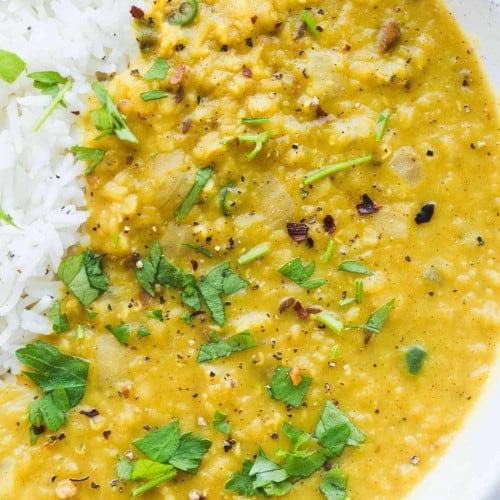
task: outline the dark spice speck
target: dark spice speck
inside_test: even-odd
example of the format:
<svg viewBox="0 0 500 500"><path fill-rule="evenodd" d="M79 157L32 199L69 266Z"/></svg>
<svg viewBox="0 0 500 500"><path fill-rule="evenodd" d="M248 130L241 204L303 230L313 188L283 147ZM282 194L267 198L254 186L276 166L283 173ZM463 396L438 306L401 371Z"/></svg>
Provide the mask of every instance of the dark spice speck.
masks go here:
<svg viewBox="0 0 500 500"><path fill-rule="evenodd" d="M432 219L434 212L435 204L433 203L428 203L422 206L422 207L415 217L415 222L418 224L426 223L430 221Z"/></svg>

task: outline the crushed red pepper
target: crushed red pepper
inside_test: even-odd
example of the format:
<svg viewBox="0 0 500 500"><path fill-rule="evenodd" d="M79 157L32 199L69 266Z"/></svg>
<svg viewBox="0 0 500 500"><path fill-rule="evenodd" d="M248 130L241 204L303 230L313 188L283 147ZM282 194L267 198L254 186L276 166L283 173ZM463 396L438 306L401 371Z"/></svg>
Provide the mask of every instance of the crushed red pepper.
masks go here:
<svg viewBox="0 0 500 500"><path fill-rule="evenodd" d="M287 222L287 230L289 235L294 241L299 242L304 241L308 239L308 234L309 228L307 224L303 223L299 223Z"/></svg>

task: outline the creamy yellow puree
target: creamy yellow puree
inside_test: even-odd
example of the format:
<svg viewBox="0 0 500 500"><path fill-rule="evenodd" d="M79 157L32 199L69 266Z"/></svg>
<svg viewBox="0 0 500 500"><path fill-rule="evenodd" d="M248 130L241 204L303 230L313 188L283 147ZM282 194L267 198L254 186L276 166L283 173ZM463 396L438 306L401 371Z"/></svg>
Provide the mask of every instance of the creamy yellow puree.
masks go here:
<svg viewBox="0 0 500 500"><path fill-rule="evenodd" d="M213 442L196 475L179 472L177 478L148 492L147 499L236 498L223 484L261 449L272 459L279 448L290 448L281 426L286 422L311 433L327 399L333 401L367 436L360 448L347 447L337 462L348 477L347 495L353 500L402 498L438 460L474 404L494 358L499 331L498 292L499 134L495 104L474 52L444 6L436 0L336 0L308 4L299 0L203 1L194 22L183 28L164 23L165 15L177 6L158 0L146 15L159 37L146 54L106 86L139 142L136 146L111 136L95 141L97 133L88 116L85 120L86 145L107 150L104 161L87 177L88 247L104 256L103 265L111 286L89 308L98 314L92 319L68 291L62 303L73 331L47 338L63 352L91 361L85 396L53 438L46 432L30 447L26 406L42 392L21 374L16 385L4 384L0 396L0 499L53 499L60 480L85 478L76 484L78 498L129 498L135 483L116 481L117 456L131 450L136 458L142 454L130 444L150 429L178 419L183 432L192 431ZM199 278L217 264L230 260L232 269L250 282L247 289L225 297L227 323L219 329L206 310L188 325L182 318L188 310L175 289L160 289L153 299L142 290L135 276L138 255L147 257L152 241L159 241L169 262ZM363 324L374 311L394 297L395 306L380 333L366 336L363 330L346 329L337 335L310 316L302 320L292 307L280 312L280 305L287 296L332 313L345 324ZM303 405L296 410L270 397L266 389L277 365L295 369L313 379ZM257 347L208 363L196 364L197 353L212 329L222 338L249 329L257 340ZM276 271L295 257L317 264L313 278L325 278L328 284L308 291ZM184 220L177 224L173 214L191 187L198 168L212 165L214 173ZM372 160L304 186L304 176L315 169L371 153ZM295 484L286 498L324 498L318 490L324 469ZM223 138L266 132L272 134L252 161L244 157L254 145ZM410 375L404 358L408 347L421 345L428 354L418 375ZM159 56L172 66L164 81L146 81L141 78ZM237 258L263 241L270 244L270 253L248 264L238 265ZM311 242L295 242L287 233L287 222L307 223ZM338 271L339 264L347 259L360 262L375 274L369 277ZM127 345L121 345L104 326L128 323L132 332ZM318 39L301 26L301 12L308 7L321 31ZM213 429L212 422L216 410L229 414L230 437ZM356 208L364 193L383 207L371 215L360 215ZM382 140L375 140L376 120L387 107L391 111ZM426 203L436 204L431 221L417 225L414 217ZM169 93L169 97L144 103L139 94L157 87ZM363 300L340 307L339 301L354 296L355 279L363 281ZM382 44L390 20L401 32L387 47ZM232 183L226 202L231 215L221 213L220 191ZM328 214L335 220L336 232L327 235L322 223ZM211 259L182 244L196 244L214 252ZM270 117L268 124L243 124L244 117ZM335 242L329 262L321 260L331 237ZM135 332L142 323L152 334L139 339ZM74 331L78 323L85 327L85 337L77 340ZM78 413L96 408L100 414L92 418ZM164 322L146 314L161 309Z"/></svg>

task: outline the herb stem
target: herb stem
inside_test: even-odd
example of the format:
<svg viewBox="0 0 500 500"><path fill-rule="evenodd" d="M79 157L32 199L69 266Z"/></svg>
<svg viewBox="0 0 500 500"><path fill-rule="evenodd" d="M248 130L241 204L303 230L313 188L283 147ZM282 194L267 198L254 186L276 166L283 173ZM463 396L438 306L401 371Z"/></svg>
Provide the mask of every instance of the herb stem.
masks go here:
<svg viewBox="0 0 500 500"><path fill-rule="evenodd" d="M321 168L321 169L316 170L305 176L304 180L304 184L308 185L320 179L329 175L348 168L371 161L372 157L371 153L363 156Z"/></svg>
<svg viewBox="0 0 500 500"><path fill-rule="evenodd" d="M312 316L315 319L329 328L334 332L338 334L342 332L344 328L344 324L339 320L332 315L326 312L321 312Z"/></svg>
<svg viewBox="0 0 500 500"><path fill-rule="evenodd" d="M134 489L132 493L133 497L139 496L143 494L162 483L168 481L172 479L177 475L175 469L161 475L157 478L150 481Z"/></svg>
<svg viewBox="0 0 500 500"><path fill-rule="evenodd" d="M320 258L320 260L324 263L328 263L332 256L334 248L334 240L330 238L328 242L327 247L324 253Z"/></svg>
<svg viewBox="0 0 500 500"><path fill-rule="evenodd" d="M53 100L49 106L36 122L33 126L33 131L36 132L40 129L50 115L55 109L59 103L63 100L64 96L71 88L72 84L69 79L60 90Z"/></svg>
<svg viewBox="0 0 500 500"><path fill-rule="evenodd" d="M237 262L241 265L247 264L269 253L270 249L270 245L266 242L267 243L262 243L254 247L244 254L238 258Z"/></svg>

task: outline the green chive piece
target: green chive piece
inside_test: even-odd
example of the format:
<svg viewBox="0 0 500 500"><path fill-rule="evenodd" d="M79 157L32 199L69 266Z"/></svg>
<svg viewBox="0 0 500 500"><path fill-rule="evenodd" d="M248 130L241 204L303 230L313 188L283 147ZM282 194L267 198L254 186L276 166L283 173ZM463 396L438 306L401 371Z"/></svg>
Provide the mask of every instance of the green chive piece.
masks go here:
<svg viewBox="0 0 500 500"><path fill-rule="evenodd" d="M267 123L270 121L270 117L244 117L246 118L242 118L242 123L247 124L262 124Z"/></svg>
<svg viewBox="0 0 500 500"><path fill-rule="evenodd" d="M315 21L311 11L307 9L301 13L301 19L305 24L308 29L315 39L319 39L321 35L320 31L318 29Z"/></svg>
<svg viewBox="0 0 500 500"><path fill-rule="evenodd" d="M270 246L268 242L262 243L254 247L247 252L241 256L237 259L238 264L243 265L247 264L269 253L270 251Z"/></svg>
<svg viewBox="0 0 500 500"><path fill-rule="evenodd" d="M318 313L312 316L312 317L329 328L335 333L339 334L343 331L344 327L343 323L331 314L332 313L323 312Z"/></svg>
<svg viewBox="0 0 500 500"><path fill-rule="evenodd" d="M256 156L262 149L264 143L269 139L272 134L272 131L266 131L259 134L254 134L242 135L238 137L239 141L241 142L256 143L254 148L251 152L244 154L248 160L253 160Z"/></svg>
<svg viewBox="0 0 500 500"><path fill-rule="evenodd" d="M373 155L369 154L360 157L335 164L316 170L305 176L304 181L305 185L311 184L320 179L327 176L345 169L361 164L371 161Z"/></svg>
<svg viewBox="0 0 500 500"><path fill-rule="evenodd" d="M321 262L328 263L332 256L334 248L334 241L333 239L329 239L327 246L327 247L324 253L320 258Z"/></svg>
<svg viewBox="0 0 500 500"><path fill-rule="evenodd" d="M375 138L377 141L381 141L386 131L387 125L387 124L391 111L389 108L385 108L379 116L375 127Z"/></svg>
<svg viewBox="0 0 500 500"><path fill-rule="evenodd" d="M360 278L355 281L355 299L358 304L362 304L363 288L363 282Z"/></svg>

